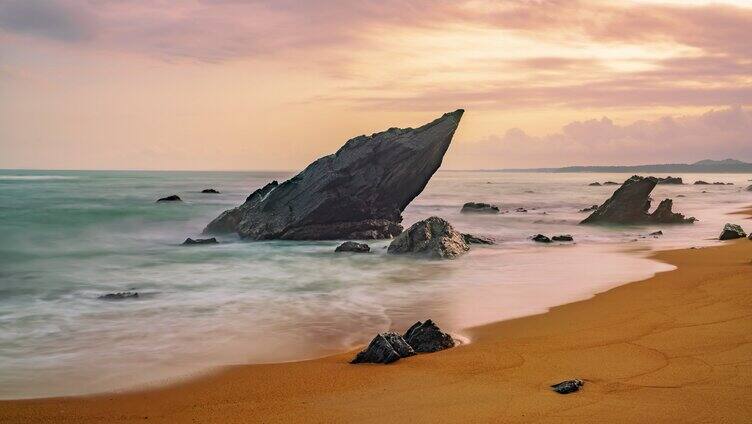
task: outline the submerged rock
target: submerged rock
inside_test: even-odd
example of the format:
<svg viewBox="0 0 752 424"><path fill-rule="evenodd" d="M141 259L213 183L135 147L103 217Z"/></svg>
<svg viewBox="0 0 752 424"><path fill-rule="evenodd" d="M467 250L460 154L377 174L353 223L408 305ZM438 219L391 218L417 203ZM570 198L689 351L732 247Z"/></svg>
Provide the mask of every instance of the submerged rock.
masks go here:
<svg viewBox="0 0 752 424"><path fill-rule="evenodd" d="M201 193L210 194L220 194L220 192L215 189L211 188L207 189L205 189L201 191Z"/></svg>
<svg viewBox="0 0 752 424"><path fill-rule="evenodd" d="M570 242L574 241L573 237L571 235L567 234L562 234L564 235L557 235L552 237L553 242L554 241L565 242Z"/></svg>
<svg viewBox="0 0 752 424"><path fill-rule="evenodd" d="M528 211L528 210L522 207L520 207L515 209L515 212L522 213L527 213Z"/></svg>
<svg viewBox="0 0 752 424"><path fill-rule="evenodd" d="M218 244L218 242L216 238L212 237L213 238L200 239L196 239L188 238L181 244L186 245L192 245L213 244Z"/></svg>
<svg viewBox="0 0 752 424"><path fill-rule="evenodd" d="M339 245L335 250L335 252L347 252L362 253L366 253L370 251L370 248L368 244L351 241L347 241Z"/></svg>
<svg viewBox="0 0 752 424"><path fill-rule="evenodd" d="M598 223L627 224L670 223L691 223L695 221L694 217L686 218L682 214L671 212L672 204L671 199L665 199L651 215L649 211L651 202L649 196L659 180L654 177L647 177L633 176L614 192L611 197L581 223L586 224Z"/></svg>
<svg viewBox="0 0 752 424"><path fill-rule="evenodd" d="M702 180L699 180L694 182L694 185L709 185L711 184L707 182Z"/></svg>
<svg viewBox="0 0 752 424"><path fill-rule="evenodd" d="M464 204L461 210L462 213L479 213L496 214L500 212L499 208L498 206L485 203L468 202Z"/></svg>
<svg viewBox="0 0 752 424"><path fill-rule="evenodd" d="M396 333L392 332L378 334L363 351L359 352L351 362L352 364L365 363L380 363L387 364L392 363L402 358L415 355L413 348L407 343L403 337Z"/></svg>
<svg viewBox="0 0 752 424"><path fill-rule="evenodd" d="M742 228L742 227L736 224L726 223L719 237L719 240L728 240L742 238L746 237L746 234Z"/></svg>
<svg viewBox="0 0 752 424"><path fill-rule="evenodd" d="M746 189L746 191L752 191L752 185L749 185Z"/></svg>
<svg viewBox="0 0 752 424"><path fill-rule="evenodd" d="M598 209L598 205L592 205L592 206L585 208L579 210L581 213L594 211Z"/></svg>
<svg viewBox="0 0 752 424"><path fill-rule="evenodd" d="M458 126L464 111L459 109L417 129L408 128L404 129L394 128L368 136L359 136L348 141L335 153L318 159L297 175L281 184L270 186L252 194L243 205L224 212L206 227L205 232L237 232L241 237L258 240L271 239L313 240L334 239L373 239L394 237L401 232L402 211L420 193L438 168Z"/></svg>
<svg viewBox="0 0 752 424"><path fill-rule="evenodd" d="M659 231L652 232L648 235L655 237L664 235L663 234L663 232L661 230L657 230Z"/></svg>
<svg viewBox="0 0 752 424"><path fill-rule="evenodd" d="M546 236L541 234L537 234L531 238L533 241L543 243L550 243L553 241L548 237Z"/></svg>
<svg viewBox="0 0 752 424"><path fill-rule="evenodd" d="M133 299L139 298L138 292L127 291L127 292L110 293L99 296L98 299L103 300L110 300L114 301L118 300Z"/></svg>
<svg viewBox="0 0 752 424"><path fill-rule="evenodd" d="M550 386L552 389L554 391L561 394L566 394L576 392L583 386L584 382L578 379L572 380L566 380L556 384Z"/></svg>
<svg viewBox="0 0 752 424"><path fill-rule="evenodd" d="M182 201L182 199L177 195L171 195L166 197L160 198L156 201L158 202L165 202L178 201Z"/></svg>
<svg viewBox="0 0 752 424"><path fill-rule="evenodd" d="M455 342L449 334L443 332L430 318L424 322L419 321L409 328L404 335L404 339L412 348L416 353L427 353L434 352L450 348L455 346Z"/></svg>
<svg viewBox="0 0 752 424"><path fill-rule="evenodd" d="M615 182L611 181L607 181L602 184L602 185L607 186L620 185L620 183Z"/></svg>
<svg viewBox="0 0 752 424"><path fill-rule="evenodd" d="M681 185L684 183L683 182L682 178L678 177L674 177L668 176L669 177L661 178L657 178L657 184L672 184Z"/></svg>
<svg viewBox="0 0 752 424"><path fill-rule="evenodd" d="M587 185L591 186L601 186L601 183L597 182L594 182Z"/></svg>
<svg viewBox="0 0 752 424"><path fill-rule="evenodd" d="M492 238L481 236L472 235L472 234L463 233L462 236L466 244L477 244L492 245L496 243Z"/></svg>
<svg viewBox="0 0 752 424"><path fill-rule="evenodd" d="M388 253L395 254L414 253L425 254L432 257L452 259L468 251L469 247L462 234L456 231L448 222L441 218L437 217L431 217L425 220L417 222L400 234L392 241L388 247Z"/></svg>

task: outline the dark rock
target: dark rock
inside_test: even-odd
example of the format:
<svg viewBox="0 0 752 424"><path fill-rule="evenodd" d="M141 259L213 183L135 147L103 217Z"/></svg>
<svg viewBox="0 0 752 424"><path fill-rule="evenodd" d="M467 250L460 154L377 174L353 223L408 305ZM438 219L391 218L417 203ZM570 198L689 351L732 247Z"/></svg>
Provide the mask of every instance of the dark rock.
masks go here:
<svg viewBox="0 0 752 424"><path fill-rule="evenodd" d="M727 223L724 227L719 237L719 240L728 240L742 238L746 237L746 233L744 231L741 226L735 224Z"/></svg>
<svg viewBox="0 0 752 424"><path fill-rule="evenodd" d="M276 180L271 181L273 182L268 183L261 188L258 189L251 193L246 199L246 203L260 201L264 199L266 195L270 193L274 189L280 185Z"/></svg>
<svg viewBox="0 0 752 424"><path fill-rule="evenodd" d="M339 245L335 250L335 252L347 252L362 253L366 253L370 251L368 244L351 241L347 241Z"/></svg>
<svg viewBox="0 0 752 424"><path fill-rule="evenodd" d="M171 195L166 197L160 198L156 201L158 202L179 201L182 201L182 199L177 195Z"/></svg>
<svg viewBox="0 0 752 424"><path fill-rule="evenodd" d="M671 212L672 202L669 198L664 200L653 213L649 213L650 205L650 194L656 185L658 180L653 177L647 177L633 176L614 192L612 196L587 218L580 223L584 224L599 223L625 224L674 223L693 223L696 218L686 218L681 214Z"/></svg>
<svg viewBox="0 0 752 424"><path fill-rule="evenodd" d="M666 223L670 224L675 223L679 224L684 223L691 223L696 221L696 218L692 217L686 218L683 214L672 212L673 201L670 199L664 199L650 216L654 222Z"/></svg>
<svg viewBox="0 0 752 424"><path fill-rule="evenodd" d="M662 236L663 234L664 233L660 230L658 231L656 231L649 234L650 236L654 236L654 237L658 236Z"/></svg>
<svg viewBox="0 0 752 424"><path fill-rule="evenodd" d="M201 193L210 194L220 194L220 192L215 189L211 188L207 189L205 189L201 191Z"/></svg>
<svg viewBox="0 0 752 424"><path fill-rule="evenodd" d="M516 209L515 208L515 212L523 213L527 213L528 212L527 209L520 207Z"/></svg>
<svg viewBox="0 0 752 424"><path fill-rule="evenodd" d="M568 234L563 234L565 235L557 235L552 237L553 242L554 241L563 242L570 242L574 241L574 240L572 236Z"/></svg>
<svg viewBox="0 0 752 424"><path fill-rule="evenodd" d="M675 197L679 198L683 198L686 197L686 196L682 194L679 194Z"/></svg>
<svg viewBox="0 0 752 424"><path fill-rule="evenodd" d="M466 244L477 244L492 245L496 242L491 238L464 233L463 232L462 236Z"/></svg>
<svg viewBox="0 0 752 424"><path fill-rule="evenodd" d="M407 230L398 235L390 244L388 248L388 253L396 254L413 253L425 254L437 258L443 258L452 259L466 252L469 248L462 234L456 231L448 222L441 218L437 217L431 217L425 220L421 221L414 224Z"/></svg>
<svg viewBox="0 0 752 424"><path fill-rule="evenodd" d="M619 183L611 181L607 181L602 184L602 185L607 186L620 185Z"/></svg>
<svg viewBox="0 0 752 424"><path fill-rule="evenodd" d="M457 128L464 111L459 109L419 128L393 129L367 136L359 136L348 141L335 153L318 159L294 177L263 192L255 193L241 206L224 212L206 227L205 232L237 232L241 237L258 240L267 239L317 240L330 239L373 239L393 237L401 232L402 211L420 193L438 168Z"/></svg>
<svg viewBox="0 0 752 424"><path fill-rule="evenodd" d="M702 180L699 180L694 182L694 185L709 185L711 184L707 182Z"/></svg>
<svg viewBox="0 0 752 424"><path fill-rule="evenodd" d="M657 184L672 184L679 185L683 184L683 182L682 178L678 177L674 177L668 176L669 177L661 178L657 178Z"/></svg>
<svg viewBox="0 0 752 424"><path fill-rule="evenodd" d="M99 296L98 299L105 300L109 300L113 301L131 299L135 299L139 298L139 294L136 292L132 292L128 291L126 292L109 293Z"/></svg>
<svg viewBox="0 0 752 424"><path fill-rule="evenodd" d="M213 238L200 239L196 239L188 238L181 244L186 245L192 245L213 244L218 244L218 242L216 238L212 237Z"/></svg>
<svg viewBox="0 0 752 424"><path fill-rule="evenodd" d="M548 237L546 236L541 234L537 234L531 238L533 241L543 243L550 243L553 241Z"/></svg>
<svg viewBox="0 0 752 424"><path fill-rule="evenodd" d="M597 182L592 182L594 183L590 183L589 186L601 186L601 183Z"/></svg>
<svg viewBox="0 0 752 424"><path fill-rule="evenodd" d="M392 332L378 334L363 351L359 352L351 362L352 364L365 363L379 363L388 364L396 361L402 358L415 355L415 351L399 334Z"/></svg>
<svg viewBox="0 0 752 424"><path fill-rule="evenodd" d="M455 342L449 334L442 332L438 326L430 319L423 322L417 322L407 330L404 336L404 340L418 353L427 353L434 352L450 348L455 346Z"/></svg>
<svg viewBox="0 0 752 424"><path fill-rule="evenodd" d="M714 182L713 185L727 185L726 183L722 182ZM730 183L729 185L731 185Z"/></svg>
<svg viewBox="0 0 752 424"><path fill-rule="evenodd" d="M566 394L576 392L583 386L584 382L578 379L572 380L566 380L556 384L550 386L552 389L554 391L561 394Z"/></svg>
<svg viewBox="0 0 752 424"><path fill-rule="evenodd" d="M482 213L495 214L499 213L499 208L498 206L485 203L468 202L464 204L461 210L462 213Z"/></svg>
<svg viewBox="0 0 752 424"><path fill-rule="evenodd" d="M746 189L746 191L752 191L752 185L749 185Z"/></svg>
<svg viewBox="0 0 752 424"><path fill-rule="evenodd" d="M584 208L579 210L581 213L594 211L598 209L598 205L593 205L590 207Z"/></svg>

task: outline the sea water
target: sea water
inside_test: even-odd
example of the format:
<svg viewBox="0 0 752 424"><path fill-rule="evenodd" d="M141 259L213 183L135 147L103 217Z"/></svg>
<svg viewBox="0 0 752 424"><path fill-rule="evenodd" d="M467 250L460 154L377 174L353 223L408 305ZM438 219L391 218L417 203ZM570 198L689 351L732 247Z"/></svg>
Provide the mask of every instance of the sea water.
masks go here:
<svg viewBox="0 0 752 424"><path fill-rule="evenodd" d="M365 343L377 332L391 329L402 331L415 321L430 318L458 336L469 326L543 312L550 307L588 297L614 286L672 268L645 257L653 250L714 244L725 221L744 223L740 216L728 215L752 203L752 193L745 191L749 175L681 175L689 184L696 180L734 182L725 186L660 185L653 191L654 204L666 197L674 198L674 209L701 220L692 225L615 227L581 226L576 224L588 215L577 211L607 199L616 186L589 187L590 181L624 181L628 174L565 174L439 171L404 213L406 226L432 215L444 217L460 231L496 238L495 246L473 246L471 252L453 261L440 261L385 254L388 241L370 241L370 254L334 254L338 241L295 242L283 241L244 242L233 236L220 237L220 245L180 246L185 237L197 237L205 225L223 210L240 204L250 192L272 180L286 180L292 173L232 172L4 171L0 174L0 398L14 398L77 394L126 389L168 382L227 364L292 361L344 351ZM507 212L496 215L460 214L461 205L469 200L495 203ZM529 239L534 234L573 234L576 243L536 244ZM98 300L103 293L137 291L140 298L120 301ZM155 203L157 198L178 193L183 202ZM222 194L201 194L203 188L217 188ZM647 235L661 229L661 238Z"/></svg>

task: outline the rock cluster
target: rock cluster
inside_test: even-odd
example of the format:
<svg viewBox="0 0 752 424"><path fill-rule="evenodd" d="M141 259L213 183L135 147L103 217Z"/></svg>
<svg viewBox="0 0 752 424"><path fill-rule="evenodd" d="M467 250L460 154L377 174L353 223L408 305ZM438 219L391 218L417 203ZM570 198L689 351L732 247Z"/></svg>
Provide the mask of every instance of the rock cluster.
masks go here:
<svg viewBox="0 0 752 424"><path fill-rule="evenodd" d="M393 237L401 232L402 211L421 192L440 165L454 135L464 111L459 109L419 128L394 128L368 136L359 136L348 141L335 153L318 159L294 177L280 184L272 183L252 194L243 205L225 212L206 226L205 233L235 232L243 238L259 240L270 239L311 240L340 239L376 239Z"/></svg>
<svg viewBox="0 0 752 424"><path fill-rule="evenodd" d="M370 252L370 248L368 244L355 242L356 241L347 241L339 245L335 250L335 252L347 252L362 253L366 253Z"/></svg>
<svg viewBox="0 0 752 424"><path fill-rule="evenodd" d="M469 202L464 204L461 210L462 213L478 213L497 214L501 211L498 206L486 203Z"/></svg>
<svg viewBox="0 0 752 424"><path fill-rule="evenodd" d="M365 363L379 363L388 364L396 361L402 358L412 356L416 354L414 350L404 339L401 335L393 332L379 333L363 351L359 352L351 362L352 364Z"/></svg>
<svg viewBox="0 0 752 424"><path fill-rule="evenodd" d="M365 349L358 353L350 363L354 364L363 363L379 363L388 364L403 358L415 355L417 353L430 353L450 348L455 346L455 342L449 334L443 332L431 319L424 322L418 321L406 331L404 335L400 335L394 332L378 333Z"/></svg>
<svg viewBox="0 0 752 424"><path fill-rule="evenodd" d="M672 199L666 199L662 201L653 213L649 213L651 203L649 195L659 181L654 177L647 177L633 176L617 189L611 197L594 211L591 215L580 223L585 224L599 223L618 224L679 223L691 223L697 220L693 217L685 218L682 214L672 212Z"/></svg>
<svg viewBox="0 0 752 424"><path fill-rule="evenodd" d="M389 245L387 252L391 254L403 254L407 253L420 254L436 258L453 259L468 251L469 247L462 234L457 231L444 219L437 217L431 217L424 220L417 222L396 237Z"/></svg>
<svg viewBox="0 0 752 424"><path fill-rule="evenodd" d="M719 237L719 240L730 240L735 239L742 238L746 237L746 233L744 231L742 227L736 224L726 223Z"/></svg>

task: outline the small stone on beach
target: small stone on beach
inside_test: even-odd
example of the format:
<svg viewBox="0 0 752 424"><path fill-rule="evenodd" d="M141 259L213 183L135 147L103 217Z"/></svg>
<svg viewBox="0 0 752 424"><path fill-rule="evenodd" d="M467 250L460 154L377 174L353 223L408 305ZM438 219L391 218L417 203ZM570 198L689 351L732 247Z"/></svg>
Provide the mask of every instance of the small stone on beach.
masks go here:
<svg viewBox="0 0 752 424"><path fill-rule="evenodd" d="M552 390L560 394L567 394L579 391L580 387L582 387L584 383L582 380L576 379L571 380L566 380L556 384L550 386Z"/></svg>

